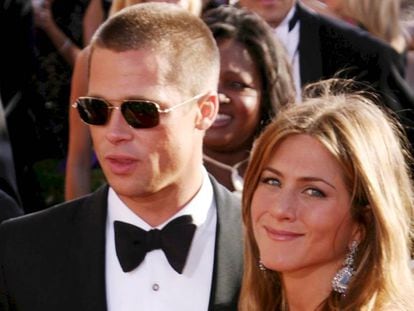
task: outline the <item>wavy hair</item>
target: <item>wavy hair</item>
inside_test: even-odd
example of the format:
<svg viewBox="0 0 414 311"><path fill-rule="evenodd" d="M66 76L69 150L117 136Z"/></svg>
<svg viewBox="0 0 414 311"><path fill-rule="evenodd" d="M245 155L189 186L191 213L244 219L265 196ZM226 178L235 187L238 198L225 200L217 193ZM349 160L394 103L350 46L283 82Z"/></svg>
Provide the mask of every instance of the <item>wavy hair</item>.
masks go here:
<svg viewBox="0 0 414 311"><path fill-rule="evenodd" d="M332 79L311 85L304 91L304 100L302 104L289 107L279 112L276 118L265 130L255 143L251 159L245 177L245 185L242 199L245 242L245 267L240 298L240 311L268 311L282 310L284 295L279 273L275 271L260 271L258 267L259 257L258 247L253 234L251 215L251 202L263 169L282 140L291 135L300 134L309 135L321 142L340 164L343 170L352 200L351 215L363 228L364 234L355 263L356 273L352 279L345 297L332 291L326 299L321 303L320 310L339 310L343 311L360 310L414 310L414 286L410 264L413 236L413 189L409 165L408 142L401 127L395 118L379 107L374 97L362 92L350 91L353 87L352 82Z"/></svg>
<svg viewBox="0 0 414 311"><path fill-rule="evenodd" d="M406 45L405 43L404 32L400 19L400 14L401 0L346 0L341 2L341 14L350 17L358 23L370 33L386 42L396 49L397 51L402 52Z"/></svg>

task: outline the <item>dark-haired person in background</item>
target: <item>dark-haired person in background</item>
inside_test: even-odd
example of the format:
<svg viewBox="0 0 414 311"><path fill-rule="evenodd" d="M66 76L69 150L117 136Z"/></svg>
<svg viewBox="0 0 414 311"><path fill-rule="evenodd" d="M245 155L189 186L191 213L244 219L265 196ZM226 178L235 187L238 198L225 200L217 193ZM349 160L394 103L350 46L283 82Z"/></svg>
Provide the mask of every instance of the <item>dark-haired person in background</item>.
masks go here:
<svg viewBox="0 0 414 311"><path fill-rule="evenodd" d="M17 189L24 212L31 212L29 205L34 205L40 209L44 207L42 198L39 194L40 186L35 175L33 167L35 160L35 155L41 148L37 143L36 130L37 126L33 116L35 111L40 111L39 115L44 115L41 110L36 106L35 97L35 91L31 80L35 70L36 61L34 51L34 30L32 4L30 0L18 0L12 1L0 0L0 39L2 43L2 56L0 60L0 95L4 110L5 121L13 156L12 162L7 161L11 166L14 161ZM6 149L0 149L0 153L6 154Z"/></svg>
<svg viewBox="0 0 414 311"><path fill-rule="evenodd" d="M267 1L247 0L239 0L238 5L245 7L259 14L274 28L276 36L283 42L286 47L293 66L293 72L297 90L300 91L301 87L309 83L332 77L352 78L366 83L367 87L377 92L381 97L386 105L399 116L400 120L407 129L414 126L414 94L404 79L405 73L405 66L404 57L386 43L372 36L367 32L342 21L312 12L295 0L271 0ZM414 132L409 130L409 137L412 145L414 142Z"/></svg>
<svg viewBox="0 0 414 311"><path fill-rule="evenodd" d="M290 65L283 47L279 41L274 37L271 29L262 18L246 9L229 6L221 6L206 12L203 18L211 30L217 42L220 53L221 66L219 84L219 98L220 104L218 116L213 124L206 133L204 140L204 162L208 171L220 182L232 191L241 191L243 186L243 177L254 140L281 108L295 100L295 90Z"/></svg>

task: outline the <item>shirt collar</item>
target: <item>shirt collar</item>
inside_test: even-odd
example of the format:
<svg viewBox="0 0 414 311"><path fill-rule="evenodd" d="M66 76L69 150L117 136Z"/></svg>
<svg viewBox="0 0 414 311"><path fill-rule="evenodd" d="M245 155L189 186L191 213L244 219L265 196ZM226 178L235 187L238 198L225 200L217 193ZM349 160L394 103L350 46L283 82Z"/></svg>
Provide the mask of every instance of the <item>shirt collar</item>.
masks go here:
<svg viewBox="0 0 414 311"><path fill-rule="evenodd" d="M211 182L206 169L202 166L203 178L201 187L194 197L179 211L169 219L162 224L156 227L156 228L160 229L173 219L182 215L191 215L193 218L193 223L199 226L205 222L210 208L213 204L213 190ZM108 224L112 224L116 220L132 224L145 230L149 230L153 228L124 204L114 190L110 186L108 194Z"/></svg>
<svg viewBox="0 0 414 311"><path fill-rule="evenodd" d="M289 30L289 25L291 21L297 21L296 9L296 5L293 5L286 16L283 20L276 28L277 29L282 29L286 28L287 33ZM293 26L294 28L294 25Z"/></svg>

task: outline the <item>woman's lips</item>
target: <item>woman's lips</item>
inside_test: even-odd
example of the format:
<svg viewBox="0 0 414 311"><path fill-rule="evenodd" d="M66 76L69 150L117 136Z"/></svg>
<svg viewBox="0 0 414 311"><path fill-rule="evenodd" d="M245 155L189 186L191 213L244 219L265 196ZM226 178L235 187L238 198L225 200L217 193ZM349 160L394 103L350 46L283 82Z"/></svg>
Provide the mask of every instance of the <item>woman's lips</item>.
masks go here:
<svg viewBox="0 0 414 311"><path fill-rule="evenodd" d="M224 127L229 125L231 122L233 118L231 115L219 113L216 118L214 122L211 127L214 128Z"/></svg>
<svg viewBox="0 0 414 311"><path fill-rule="evenodd" d="M283 230L279 230L268 228L270 227L265 227L265 230L267 234L272 240L281 241L291 241L301 237L305 235L304 234L290 231Z"/></svg>

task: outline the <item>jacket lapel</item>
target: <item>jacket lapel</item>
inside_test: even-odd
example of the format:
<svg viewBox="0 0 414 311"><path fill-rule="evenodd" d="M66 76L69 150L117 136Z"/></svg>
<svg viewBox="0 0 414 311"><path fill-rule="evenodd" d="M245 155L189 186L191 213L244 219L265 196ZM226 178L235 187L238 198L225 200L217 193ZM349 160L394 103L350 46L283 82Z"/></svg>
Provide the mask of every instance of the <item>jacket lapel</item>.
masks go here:
<svg viewBox="0 0 414 311"><path fill-rule="evenodd" d="M308 11L297 3L296 9L300 23L299 48L299 61L301 81L302 87L308 83L319 80L323 75L322 58L320 42L319 25L318 16Z"/></svg>
<svg viewBox="0 0 414 311"><path fill-rule="evenodd" d="M105 264L105 241L107 206L107 200L108 186L103 186L96 192L81 203L80 206L73 206L78 209L74 216L74 234L73 238L74 248L74 261L80 273L76 273L76 277L82 278L76 284L82 284L79 289L74 289L76 295L73 299L79 299L78 302L81 310L87 310L94 311L106 310Z"/></svg>
<svg viewBox="0 0 414 311"><path fill-rule="evenodd" d="M77 208L74 217L73 247L74 251L72 263L79 272L76 277L81 278L75 283L83 285L73 290L71 294L77 301L82 310L94 311L107 310L106 303L105 268L105 238L107 207L107 197L108 187L104 186L92 195L73 208ZM243 255L242 232L240 209L240 198L230 193L222 186L212 179L214 193L217 209L217 221L215 254L209 310L236 310L243 269Z"/></svg>
<svg viewBox="0 0 414 311"><path fill-rule="evenodd" d="M240 198L231 193L211 177L217 210L217 220L215 252L215 259L213 272L212 285L209 310L237 310L237 304L241 281L243 268L243 251L242 232Z"/></svg>

